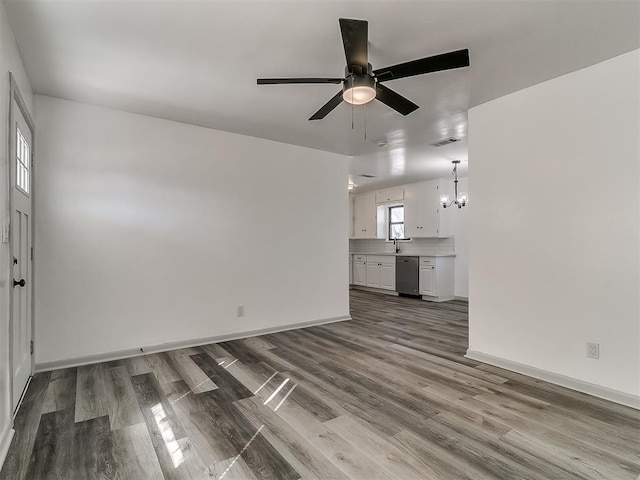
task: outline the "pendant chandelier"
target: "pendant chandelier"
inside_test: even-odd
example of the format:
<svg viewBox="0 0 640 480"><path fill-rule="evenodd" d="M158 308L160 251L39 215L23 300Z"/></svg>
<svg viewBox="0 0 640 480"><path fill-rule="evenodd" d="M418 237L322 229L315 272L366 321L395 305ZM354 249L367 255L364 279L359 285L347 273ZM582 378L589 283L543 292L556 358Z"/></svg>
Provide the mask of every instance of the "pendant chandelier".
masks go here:
<svg viewBox="0 0 640 480"><path fill-rule="evenodd" d="M453 160L452 162L454 166L453 170L454 182L454 199L450 202L449 195L445 195L441 196L441 203L443 208L447 208L451 207L455 205L459 208L465 207L468 200L468 195L464 192L458 192L458 184L457 167L461 160Z"/></svg>

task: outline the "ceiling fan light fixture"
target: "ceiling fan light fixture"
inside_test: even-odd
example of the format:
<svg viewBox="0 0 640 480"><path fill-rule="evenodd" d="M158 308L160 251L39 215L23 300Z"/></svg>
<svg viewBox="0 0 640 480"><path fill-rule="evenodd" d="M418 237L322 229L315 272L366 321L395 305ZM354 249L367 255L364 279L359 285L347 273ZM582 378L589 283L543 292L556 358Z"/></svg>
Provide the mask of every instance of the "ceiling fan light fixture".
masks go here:
<svg viewBox="0 0 640 480"><path fill-rule="evenodd" d="M373 100L376 96L376 92L373 88L366 86L357 86L350 88L346 89L343 93L343 99L348 103L355 105L362 105L367 103Z"/></svg>
<svg viewBox="0 0 640 480"><path fill-rule="evenodd" d="M362 105L371 101L376 98L375 79L368 75L352 75L345 79L343 90L343 100L354 105Z"/></svg>

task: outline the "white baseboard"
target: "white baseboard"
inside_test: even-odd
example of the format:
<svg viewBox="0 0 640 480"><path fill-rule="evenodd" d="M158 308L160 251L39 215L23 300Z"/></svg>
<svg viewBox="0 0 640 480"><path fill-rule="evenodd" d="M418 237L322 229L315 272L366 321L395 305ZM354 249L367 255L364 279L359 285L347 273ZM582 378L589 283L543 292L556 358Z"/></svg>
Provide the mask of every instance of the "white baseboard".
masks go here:
<svg viewBox="0 0 640 480"><path fill-rule="evenodd" d="M11 424L8 424L4 430L0 435L0 470L3 465L11 443L11 441L15 432L13 428L11 428Z"/></svg>
<svg viewBox="0 0 640 480"><path fill-rule="evenodd" d="M394 296L398 296L398 293L396 291L384 289L374 288L376 287L370 287L359 285L351 285L351 289L366 291L374 293L380 293Z"/></svg>
<svg viewBox="0 0 640 480"><path fill-rule="evenodd" d="M640 409L640 396L638 396L601 386L577 379L534 367L484 353L469 348L465 356L467 358L525 375L557 385L584 393L620 404L636 409Z"/></svg>
<svg viewBox="0 0 640 480"><path fill-rule="evenodd" d="M202 338L171 342L143 347L142 353L139 348L135 348L103 353L81 357L36 363L35 368L36 372L48 371L97 363L133 357L152 353L156 353L208 344L234 340L291 330L350 320L351 316L345 316L314 320L284 325L251 330Z"/></svg>
<svg viewBox="0 0 640 480"><path fill-rule="evenodd" d="M422 294L422 300L427 301L434 302L438 303L452 300L455 298L453 297L446 297L434 296L426 295Z"/></svg>

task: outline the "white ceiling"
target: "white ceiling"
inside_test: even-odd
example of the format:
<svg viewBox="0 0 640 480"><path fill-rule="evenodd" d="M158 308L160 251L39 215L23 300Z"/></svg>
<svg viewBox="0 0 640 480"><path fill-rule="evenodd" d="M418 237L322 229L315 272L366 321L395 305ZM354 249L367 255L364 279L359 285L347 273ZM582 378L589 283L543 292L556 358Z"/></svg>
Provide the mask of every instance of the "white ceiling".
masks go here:
<svg viewBox="0 0 640 480"><path fill-rule="evenodd" d="M84 0L4 0L8 15L34 91L42 94L350 155L350 176L361 189L449 174L453 157L466 160L466 111L473 106L640 47L640 4L637 0L477 1L299 1ZM353 109L344 103L323 120L312 122L306 120L341 88L336 85L256 86L257 77L300 76L342 76L345 63L338 22L339 16L369 20L369 61L377 68L456 49L469 48L472 67L393 81L386 84L422 107L405 118L378 102ZM450 135L462 136L464 141L437 149L427 145ZM361 172L378 176L371 181L356 176ZM378 147L377 140L385 138L388 146Z"/></svg>

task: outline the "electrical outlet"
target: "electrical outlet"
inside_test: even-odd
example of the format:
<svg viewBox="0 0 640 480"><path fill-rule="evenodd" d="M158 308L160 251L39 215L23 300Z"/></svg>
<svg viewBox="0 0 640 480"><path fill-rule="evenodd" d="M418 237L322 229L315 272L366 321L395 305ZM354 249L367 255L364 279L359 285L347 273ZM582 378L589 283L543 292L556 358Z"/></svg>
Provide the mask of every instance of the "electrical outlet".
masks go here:
<svg viewBox="0 0 640 480"><path fill-rule="evenodd" d="M599 345L600 344L596 343L587 342L587 356L588 358L599 359Z"/></svg>
<svg viewBox="0 0 640 480"><path fill-rule="evenodd" d="M244 306L240 305L241 306L237 306L237 317L243 317L245 313L244 308Z"/></svg>

